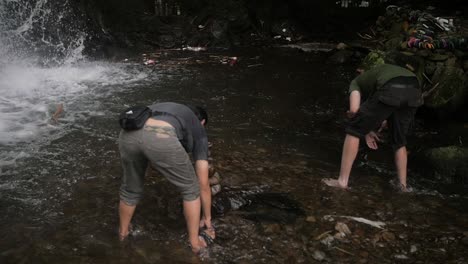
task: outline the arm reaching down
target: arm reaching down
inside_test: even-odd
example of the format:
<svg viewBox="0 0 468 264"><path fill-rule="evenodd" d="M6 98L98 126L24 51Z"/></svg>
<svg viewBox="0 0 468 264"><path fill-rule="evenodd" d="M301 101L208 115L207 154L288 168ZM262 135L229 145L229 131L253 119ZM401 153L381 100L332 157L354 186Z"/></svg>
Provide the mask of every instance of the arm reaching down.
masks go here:
<svg viewBox="0 0 468 264"><path fill-rule="evenodd" d="M206 226L207 230L213 230L213 231L208 234L214 238L214 230L212 227L211 220L211 190L209 182L209 166L208 161L204 160L196 160L195 165L196 173L199 179L201 200L203 215L202 213L202 218L201 227Z"/></svg>

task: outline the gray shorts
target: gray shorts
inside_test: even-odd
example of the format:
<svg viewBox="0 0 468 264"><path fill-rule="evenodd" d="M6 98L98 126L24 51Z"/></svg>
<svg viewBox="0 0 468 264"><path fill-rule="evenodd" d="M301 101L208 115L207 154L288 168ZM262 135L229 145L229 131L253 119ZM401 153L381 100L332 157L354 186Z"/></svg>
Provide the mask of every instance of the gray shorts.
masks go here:
<svg viewBox="0 0 468 264"><path fill-rule="evenodd" d="M129 205L135 205L139 202L143 195L144 176L149 162L151 162L152 166L179 189L185 201L192 201L199 197L200 193L199 184L194 168L187 153L177 138L174 128L167 126L145 126L146 127L135 131L126 131L122 130L119 137L119 147L123 170L123 175L120 190L120 199Z"/></svg>

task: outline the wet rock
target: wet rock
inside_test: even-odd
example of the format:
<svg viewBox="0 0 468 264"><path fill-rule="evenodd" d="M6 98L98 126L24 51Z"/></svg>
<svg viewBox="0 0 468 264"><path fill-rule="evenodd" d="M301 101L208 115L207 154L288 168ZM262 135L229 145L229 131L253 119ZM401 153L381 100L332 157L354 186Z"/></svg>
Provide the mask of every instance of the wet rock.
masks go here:
<svg viewBox="0 0 468 264"><path fill-rule="evenodd" d="M211 32L213 36L215 39L219 39L223 38L227 29L227 25L226 21L220 20L214 20L211 26Z"/></svg>
<svg viewBox="0 0 468 264"><path fill-rule="evenodd" d="M463 63L463 68L465 71L466 73L468 70L468 60L464 60Z"/></svg>
<svg viewBox="0 0 468 264"><path fill-rule="evenodd" d="M211 195L214 196L217 194L221 191L221 185L219 184L214 184L216 185L212 185L211 188Z"/></svg>
<svg viewBox="0 0 468 264"><path fill-rule="evenodd" d="M339 50L330 56L327 60L328 63L335 64L343 64L349 61L353 55L354 53L353 51L344 49L346 50Z"/></svg>
<svg viewBox="0 0 468 264"><path fill-rule="evenodd" d="M467 246L468 246L468 237L465 236L462 240L462 243Z"/></svg>
<svg viewBox="0 0 468 264"><path fill-rule="evenodd" d="M316 222L316 218L313 216L308 216L306 219L307 222L314 223Z"/></svg>
<svg viewBox="0 0 468 264"><path fill-rule="evenodd" d="M408 237L408 235L406 234L399 234L398 237L403 240L406 240Z"/></svg>
<svg viewBox="0 0 468 264"><path fill-rule="evenodd" d="M417 252L418 249L416 245L411 245L410 252L413 253Z"/></svg>
<svg viewBox="0 0 468 264"><path fill-rule="evenodd" d="M341 222L337 222L335 226L335 230L346 235L351 235L351 231L350 230L346 224Z"/></svg>
<svg viewBox="0 0 468 264"><path fill-rule="evenodd" d="M215 185L220 183L221 179L220 174L218 172L214 172L212 176L209 177L209 181L210 185Z"/></svg>
<svg viewBox="0 0 468 264"><path fill-rule="evenodd" d="M320 240L320 242L324 245L328 246L328 247L332 245L333 241L335 240L334 237L328 234L325 237Z"/></svg>
<svg viewBox="0 0 468 264"><path fill-rule="evenodd" d="M431 61L437 62L446 61L449 57L449 55L445 54L439 54L435 53L437 54L433 54L427 58Z"/></svg>
<svg viewBox="0 0 468 264"><path fill-rule="evenodd" d="M385 50L393 50L400 49L401 45L401 44L403 41L402 37L401 36L397 36L390 39L385 42Z"/></svg>
<svg viewBox="0 0 468 264"><path fill-rule="evenodd" d="M435 62L432 62L428 61L427 63L426 61L425 68L425 74L429 76L432 76L435 72L437 68L437 66Z"/></svg>
<svg viewBox="0 0 468 264"><path fill-rule="evenodd" d="M321 261L325 259L326 257L325 253L319 250L315 250L313 254L313 258L318 261Z"/></svg>
<svg viewBox="0 0 468 264"><path fill-rule="evenodd" d="M390 242L394 241L396 237L395 236L393 233L389 232L383 232L382 235L382 239L388 242Z"/></svg>
<svg viewBox="0 0 468 264"><path fill-rule="evenodd" d="M344 43L339 43L338 45L337 43L336 49L339 50L343 50L349 48L347 47L349 46Z"/></svg>
<svg viewBox="0 0 468 264"><path fill-rule="evenodd" d="M363 229L358 228L354 230L354 235L360 237L364 237L365 233Z"/></svg>
<svg viewBox="0 0 468 264"><path fill-rule="evenodd" d="M397 254L393 256L395 259L404 260L408 259L408 257L406 255L402 254Z"/></svg>
<svg viewBox="0 0 468 264"><path fill-rule="evenodd" d="M448 113L451 113L457 110L464 102L467 91L467 87L465 86L466 80L463 70L457 67L451 66L442 66L437 68L432 78L432 83L439 84L429 96L425 98L425 105L431 108L443 110Z"/></svg>
<svg viewBox="0 0 468 264"><path fill-rule="evenodd" d="M247 219L263 223L285 223L283 224L293 223L300 217L305 217L305 213L298 202L290 198L290 196L286 193L278 193L266 192L267 186L245 186L233 187L223 186L223 190L213 197L212 204L212 208L213 214L222 215L230 211L237 210L242 210L242 216Z"/></svg>
<svg viewBox="0 0 468 264"><path fill-rule="evenodd" d="M449 182L460 183L468 181L468 163L466 162L468 159L468 148L464 148L456 146L449 146L447 147L433 148L428 150L424 152L424 159L428 167L427 166L428 171L433 173L433 175L439 178L443 178Z"/></svg>
<svg viewBox="0 0 468 264"><path fill-rule="evenodd" d="M264 232L267 234L276 234L280 232L281 232L281 226L279 224L275 223L271 224L267 224L263 225Z"/></svg>
<svg viewBox="0 0 468 264"><path fill-rule="evenodd" d="M367 259L369 255L369 252L365 251L360 251L359 254L359 256L363 257L361 258L366 258Z"/></svg>

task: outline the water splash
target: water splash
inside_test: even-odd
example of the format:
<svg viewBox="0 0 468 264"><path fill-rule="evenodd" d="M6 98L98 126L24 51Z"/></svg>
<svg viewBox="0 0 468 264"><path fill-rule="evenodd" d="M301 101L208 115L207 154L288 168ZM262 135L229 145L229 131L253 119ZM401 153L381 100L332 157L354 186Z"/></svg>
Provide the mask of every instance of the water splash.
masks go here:
<svg viewBox="0 0 468 264"><path fill-rule="evenodd" d="M3 64L10 62L25 61L32 64L48 65L68 63L78 61L83 59L82 52L84 45L84 41L89 37L86 33L86 27L81 15L70 5L68 1L61 1L39 0L34 1L22 0L3 0L0 4L0 19L2 22L0 25L0 61Z"/></svg>
<svg viewBox="0 0 468 264"><path fill-rule="evenodd" d="M95 95L106 96L103 91L116 89L112 86L126 86L144 79L147 75L138 70L128 69L133 65L104 62L93 62L84 55L85 46L89 40L84 15L79 12L74 1L32 0L0 0L0 60L0 161L14 162L25 144L43 141L52 135L56 135L56 131L66 128L65 122L72 123L84 117L78 113L98 111L97 107L89 103L90 98L96 99ZM58 104L63 104L67 115L62 117L64 122L57 124L51 124L50 120ZM27 151L32 151L30 145Z"/></svg>

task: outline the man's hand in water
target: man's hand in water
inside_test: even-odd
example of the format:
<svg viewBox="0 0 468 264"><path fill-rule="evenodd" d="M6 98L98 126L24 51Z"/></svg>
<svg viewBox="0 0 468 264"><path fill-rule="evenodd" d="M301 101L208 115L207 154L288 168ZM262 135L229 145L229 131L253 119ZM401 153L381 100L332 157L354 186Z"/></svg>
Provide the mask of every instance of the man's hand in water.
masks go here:
<svg viewBox="0 0 468 264"><path fill-rule="evenodd" d="M381 141L378 135L373 131L372 131L365 135L365 137L366 143L368 147L374 150L378 149L377 141L378 142L380 142Z"/></svg>

